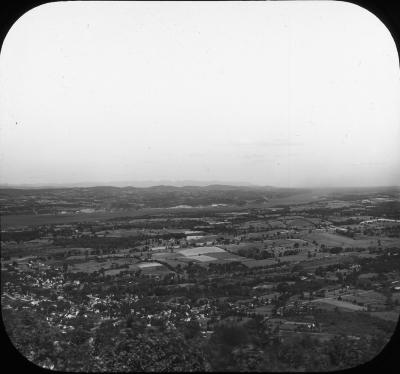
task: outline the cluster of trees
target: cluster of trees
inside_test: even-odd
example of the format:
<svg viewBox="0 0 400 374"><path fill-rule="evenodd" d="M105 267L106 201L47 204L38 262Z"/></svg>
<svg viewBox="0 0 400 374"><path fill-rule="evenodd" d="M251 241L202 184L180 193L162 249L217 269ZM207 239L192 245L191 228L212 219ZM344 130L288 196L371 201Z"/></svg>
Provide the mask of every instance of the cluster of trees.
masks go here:
<svg viewBox="0 0 400 374"><path fill-rule="evenodd" d="M374 258L360 258L359 262L362 268L363 272L374 272L380 274L385 274L394 271L398 271L400 268L400 248L388 248L387 252Z"/></svg>
<svg viewBox="0 0 400 374"><path fill-rule="evenodd" d="M376 217L383 217L391 219L400 219L400 202L398 201L390 201L388 202L384 202L371 208L370 207L367 214Z"/></svg>
<svg viewBox="0 0 400 374"><path fill-rule="evenodd" d="M146 328L143 323L128 317L122 325L116 325L109 321L104 322L94 330L89 330L83 325L68 333L64 334L30 311L24 310L11 313L6 311L3 317L8 335L14 345L21 354L37 365L63 371L91 372L98 371L118 372L145 371L263 371L326 371L353 367L368 361L377 355L387 342L387 336L380 334L353 339L344 335L339 335L326 342L320 342L302 334L297 338L283 340L271 333L263 326L261 318L256 317L240 323L228 322L216 324L211 338L202 338L198 324L194 321L187 323L182 329L174 330L158 327Z"/></svg>
<svg viewBox="0 0 400 374"><path fill-rule="evenodd" d="M138 234L125 237L88 237L70 238L66 237L54 239L54 244L64 247L79 247L83 248L106 249L108 248L121 249L139 246L149 238L147 234L138 233ZM152 237L154 238L164 240L177 239L181 239L185 237L185 234L181 233L164 233Z"/></svg>
<svg viewBox="0 0 400 374"><path fill-rule="evenodd" d="M0 235L0 239L5 242L10 241L20 242L33 240L38 239L44 234L41 231L37 229L32 229L34 230L14 231L2 231Z"/></svg>
<svg viewBox="0 0 400 374"><path fill-rule="evenodd" d="M241 248L237 251L237 255L244 257L258 260L270 258L274 258L274 254L266 250L259 248L255 246L253 246L249 248Z"/></svg>
<svg viewBox="0 0 400 374"><path fill-rule="evenodd" d="M103 371L115 372L146 371L205 371L210 367L198 345L191 342L196 334L186 339L182 331L168 331L146 330L142 327L131 323L129 328L114 327L111 323L103 323L94 333L80 327L63 335L58 328L50 326L47 322L29 310L12 313L2 313L7 333L12 343L21 354L37 365L60 371L84 372Z"/></svg>
<svg viewBox="0 0 400 374"><path fill-rule="evenodd" d="M381 227L368 227L364 228L363 233L364 235L373 236L385 236L393 238L393 237L396 238L400 237L400 226L398 223L397 225L393 225Z"/></svg>

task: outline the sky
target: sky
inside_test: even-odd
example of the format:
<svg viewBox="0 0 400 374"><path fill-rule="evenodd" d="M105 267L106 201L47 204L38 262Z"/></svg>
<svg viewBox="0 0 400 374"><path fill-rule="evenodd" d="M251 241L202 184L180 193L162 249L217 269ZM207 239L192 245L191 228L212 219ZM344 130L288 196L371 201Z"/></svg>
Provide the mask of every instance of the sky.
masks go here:
<svg viewBox="0 0 400 374"><path fill-rule="evenodd" d="M356 5L343 2L298 1L294 2L59 2L42 5L27 12L12 26L4 41L0 56L0 184L37 184L106 183L151 180L235 181L281 187L364 186L400 185L400 85L399 62L395 44L387 28L375 15Z"/></svg>

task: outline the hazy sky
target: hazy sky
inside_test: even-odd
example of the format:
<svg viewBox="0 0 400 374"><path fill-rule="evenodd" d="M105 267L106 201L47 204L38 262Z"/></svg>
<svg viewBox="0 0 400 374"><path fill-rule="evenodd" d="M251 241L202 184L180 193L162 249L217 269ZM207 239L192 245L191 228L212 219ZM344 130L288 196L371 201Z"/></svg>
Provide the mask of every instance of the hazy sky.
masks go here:
<svg viewBox="0 0 400 374"><path fill-rule="evenodd" d="M49 183L108 182L126 180L203 180L238 181L275 186L400 185L400 84L399 63L394 41L385 26L371 13L355 5L342 2L208 2L202 3L60 2L43 5L28 12L13 25L4 42L0 58L0 183Z"/></svg>

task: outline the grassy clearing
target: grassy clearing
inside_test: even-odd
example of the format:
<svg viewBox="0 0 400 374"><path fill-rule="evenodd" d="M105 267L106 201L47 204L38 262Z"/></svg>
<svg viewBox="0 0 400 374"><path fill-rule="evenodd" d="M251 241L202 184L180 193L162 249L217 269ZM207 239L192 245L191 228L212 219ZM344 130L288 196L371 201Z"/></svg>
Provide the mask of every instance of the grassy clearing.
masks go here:
<svg viewBox="0 0 400 374"><path fill-rule="evenodd" d="M235 244L221 245L221 248L224 248L229 251L235 253L239 251L240 249L244 249L244 250L252 248L257 248L261 249L264 248L264 244L262 243L238 243L240 244Z"/></svg>
<svg viewBox="0 0 400 374"><path fill-rule="evenodd" d="M375 312L370 312L369 315L379 318L386 321L398 322L399 318L399 311L379 311Z"/></svg>
<svg viewBox="0 0 400 374"><path fill-rule="evenodd" d="M313 232L313 233L305 235L305 238L310 241L315 241L319 244L323 244L327 246L331 246L354 247L366 247L372 244L371 243L370 240L357 240L333 233L323 232Z"/></svg>
<svg viewBox="0 0 400 374"><path fill-rule="evenodd" d="M183 261L176 258L168 258L166 259L160 259L160 262L165 263L165 264L174 268L175 268L179 265L183 268L189 265L187 261Z"/></svg>
<svg viewBox="0 0 400 374"><path fill-rule="evenodd" d="M100 236L103 235L106 237L120 238L125 237L136 236L140 235L144 232L143 231L138 229L117 229L119 230L100 231L96 234Z"/></svg>
<svg viewBox="0 0 400 374"><path fill-rule="evenodd" d="M195 261L205 262L216 261L217 259L213 257L205 255L195 255L191 256L187 256L188 259L191 259Z"/></svg>
<svg viewBox="0 0 400 374"><path fill-rule="evenodd" d="M315 226L314 223L313 223L306 219L302 218L298 218L296 219L292 219L288 220L285 222L287 226L301 228L307 229L316 227Z"/></svg>
<svg viewBox="0 0 400 374"><path fill-rule="evenodd" d="M221 252L219 253L214 253L213 252L212 257L216 258L220 260L233 261L238 261L242 262L243 261L247 261L248 259L244 257L239 256L228 252Z"/></svg>
<svg viewBox="0 0 400 374"><path fill-rule="evenodd" d="M321 332L306 332L292 331L288 331L282 330L281 332L280 330L280 335L286 339L290 338L294 339L294 341L300 337L298 336L309 336L310 338L318 340L320 342L326 342L332 340L336 335L336 334Z"/></svg>
<svg viewBox="0 0 400 374"><path fill-rule="evenodd" d="M372 307L379 307L383 308L385 304L386 298L384 295L378 292L371 290L366 291L362 290L354 290L348 295L343 295L342 298L345 301L352 302L361 303L365 305L369 305Z"/></svg>
<svg viewBox="0 0 400 374"><path fill-rule="evenodd" d="M364 311L366 308L346 301L328 298L324 299L318 299L310 301L319 305L322 304L327 304L328 306L332 306L332 308L328 307L328 311L330 309L335 309L336 307L345 311Z"/></svg>
<svg viewBox="0 0 400 374"><path fill-rule="evenodd" d="M259 260L247 259L247 261L242 261L243 264L247 267L251 268L255 267L272 265L277 263L277 261L273 259L265 259Z"/></svg>
<svg viewBox="0 0 400 374"><path fill-rule="evenodd" d="M78 272L91 273L97 271L98 271L102 268L106 268L105 263L101 263L94 261L89 260L91 261L82 262L71 265L69 271L74 272L72 273Z"/></svg>
<svg viewBox="0 0 400 374"><path fill-rule="evenodd" d="M138 263L137 266L142 269L144 268L155 267L163 266L163 265L157 262L145 262L143 263Z"/></svg>
<svg viewBox="0 0 400 374"><path fill-rule="evenodd" d="M212 253L225 252L225 250L219 247L193 247L195 248L190 248L178 251L181 254L185 256L191 256L207 254Z"/></svg>
<svg viewBox="0 0 400 374"><path fill-rule="evenodd" d="M316 269L317 267L322 266L332 265L334 264L354 262L351 256L347 256L329 255L322 253L317 253L317 257L315 258L306 260L301 262L301 264L305 270L312 271Z"/></svg>

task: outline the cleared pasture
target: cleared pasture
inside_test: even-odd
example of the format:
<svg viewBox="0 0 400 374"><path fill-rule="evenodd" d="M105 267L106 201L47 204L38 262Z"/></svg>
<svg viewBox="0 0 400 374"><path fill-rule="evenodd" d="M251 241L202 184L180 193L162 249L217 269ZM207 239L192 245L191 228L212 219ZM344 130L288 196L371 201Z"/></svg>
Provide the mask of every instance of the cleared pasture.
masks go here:
<svg viewBox="0 0 400 374"><path fill-rule="evenodd" d="M350 256L345 256L331 255L324 253L317 253L317 257L305 260L306 261L301 261L301 264L304 269L309 271L314 270L318 267L320 266L324 266L343 263L353 263L354 259L349 255Z"/></svg>
<svg viewBox="0 0 400 374"><path fill-rule="evenodd" d="M222 252L218 253L213 253L212 256L217 259L221 260L232 261L238 261L242 262L244 261L248 261L248 259L244 257L239 256L228 252Z"/></svg>
<svg viewBox="0 0 400 374"><path fill-rule="evenodd" d="M324 299L320 299L312 300L311 302L316 304L320 306L327 305L331 307L330 309L328 306L328 310L331 309L337 308L342 309L345 311L365 311L367 307L357 305L346 301L334 299L332 298L326 298Z"/></svg>
<svg viewBox="0 0 400 374"><path fill-rule="evenodd" d="M350 294L342 296L342 300L346 301L351 302L361 303L365 305L368 305L374 308L384 308L385 303L387 298L381 293L371 290L353 290Z"/></svg>
<svg viewBox="0 0 400 374"><path fill-rule="evenodd" d="M293 255L283 256L279 257L279 259L283 262L287 262L294 263L302 261L306 261L308 259L308 255L306 251Z"/></svg>
<svg viewBox="0 0 400 374"><path fill-rule="evenodd" d="M105 271L105 275L111 275L109 276L119 275L122 271L126 271L128 269L108 269L106 270Z"/></svg>
<svg viewBox="0 0 400 374"><path fill-rule="evenodd" d="M155 267L163 266L163 265L157 262L146 262L144 263L138 263L137 266L142 269L144 268Z"/></svg>
<svg viewBox="0 0 400 374"><path fill-rule="evenodd" d="M306 219L302 218L299 218L295 219L287 220L285 223L286 225L291 227L306 228L313 228L315 227L314 223L311 222Z"/></svg>
<svg viewBox="0 0 400 374"><path fill-rule="evenodd" d="M317 332L295 331L288 331L283 330L279 332L280 336L284 337L286 339L293 339L293 342L297 342L295 341L301 336L308 336L313 339L315 339L322 343L323 342L327 342L333 339L337 334L322 332Z"/></svg>
<svg viewBox="0 0 400 374"><path fill-rule="evenodd" d="M241 249L248 250L246 249L257 248L262 249L264 248L264 244L262 243L241 243L237 244L234 244L222 245L219 247L224 248L230 252L236 253L237 252Z"/></svg>
<svg viewBox="0 0 400 374"><path fill-rule="evenodd" d="M319 245L322 244L329 247L335 246L357 248L367 248L370 246L376 246L378 238L371 237L357 238L355 239L334 233L326 232L312 232L314 233L304 235L305 240L313 241L315 240ZM399 243L399 239L395 240L394 241L390 240L390 244Z"/></svg>
<svg viewBox="0 0 400 374"><path fill-rule="evenodd" d="M273 265L277 263L278 262L274 259L267 259L257 260L249 259L246 261L242 261L243 264L247 267L252 268L256 267Z"/></svg>
<svg viewBox="0 0 400 374"><path fill-rule="evenodd" d="M160 262L166 264L166 265L174 268L178 267L178 265L183 268L187 266L188 266L188 261L183 260L183 261L178 258L166 258L161 260L160 261ZM185 257L181 257L181 259L186 259Z"/></svg>
<svg viewBox="0 0 400 374"><path fill-rule="evenodd" d="M205 255L194 255L192 256L187 256L187 258L193 260L203 262L205 262L215 261L218 260L214 257L209 256Z"/></svg>
<svg viewBox="0 0 400 374"><path fill-rule="evenodd" d="M68 270L69 271L75 273L77 272L92 273L106 267L104 262L99 263L101 262L91 261L92 260L88 261L72 264Z"/></svg>
<svg viewBox="0 0 400 374"><path fill-rule="evenodd" d="M382 311L370 312L369 315L379 318L383 320L395 322L399 321L399 317L400 315L399 311L392 310L390 311Z"/></svg>
<svg viewBox="0 0 400 374"><path fill-rule="evenodd" d="M313 233L305 235L305 238L310 241L315 241L319 244L323 244L327 246L344 246L359 247L366 243L344 236L327 232L313 232Z"/></svg>
<svg viewBox="0 0 400 374"><path fill-rule="evenodd" d="M119 230L115 230L101 231L97 232L97 235L104 235L105 237L120 238L135 236L139 236L139 235L143 234L143 231L138 229L117 229Z"/></svg>
<svg viewBox="0 0 400 374"><path fill-rule="evenodd" d="M163 265L159 267L149 267L143 268L141 269L143 274L148 275L156 275L161 276L172 273L174 272Z"/></svg>
<svg viewBox="0 0 400 374"><path fill-rule="evenodd" d="M183 254L181 255L188 256L201 255L211 253L225 252L225 250L219 247L193 247L195 248L190 248L182 250L179 250L178 253Z"/></svg>

